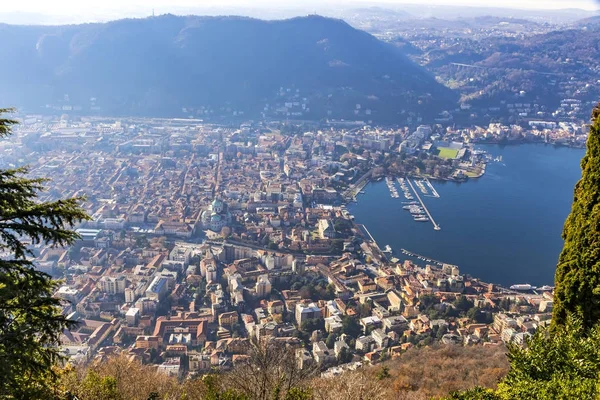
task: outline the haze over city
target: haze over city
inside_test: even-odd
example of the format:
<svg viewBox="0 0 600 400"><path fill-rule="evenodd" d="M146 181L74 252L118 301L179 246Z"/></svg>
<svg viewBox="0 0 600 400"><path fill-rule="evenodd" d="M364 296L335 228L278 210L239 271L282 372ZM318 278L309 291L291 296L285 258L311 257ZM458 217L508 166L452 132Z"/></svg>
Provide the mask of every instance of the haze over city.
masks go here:
<svg viewBox="0 0 600 400"><path fill-rule="evenodd" d="M28 0L20 2L11 2L3 5L0 15L0 22L27 24L49 24L99 22L128 17L141 17L171 13L181 15L189 14L210 15L240 15L272 19L284 18L312 13L335 16L342 10L366 7L376 7L408 9L418 17L441 16L427 10L452 6L461 6L480 9L480 14L496 14L498 9L533 10L542 11L546 10L579 9L593 12L598 10L598 2L593 0L578 0L567 2L560 0L541 1L537 0L492 0L483 2L478 0L425 0L417 3L413 0L390 0L368 1L361 0L291 1L257 0L259 1L233 0L218 1L214 0L195 1L191 0L176 0L172 1L160 0L143 1L139 0L123 0L92 1L60 0L50 2L39 0ZM515 17L519 17L518 13L513 13Z"/></svg>

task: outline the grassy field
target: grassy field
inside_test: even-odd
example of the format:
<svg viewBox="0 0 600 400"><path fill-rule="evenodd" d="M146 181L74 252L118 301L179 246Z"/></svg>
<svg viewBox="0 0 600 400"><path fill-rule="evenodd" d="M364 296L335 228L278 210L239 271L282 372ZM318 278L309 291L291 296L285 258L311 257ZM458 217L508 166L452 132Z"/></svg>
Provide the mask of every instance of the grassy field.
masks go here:
<svg viewBox="0 0 600 400"><path fill-rule="evenodd" d="M439 152L438 156L441 158L450 159L455 159L458 153L458 150L453 149L445 147L440 147L438 148Z"/></svg>

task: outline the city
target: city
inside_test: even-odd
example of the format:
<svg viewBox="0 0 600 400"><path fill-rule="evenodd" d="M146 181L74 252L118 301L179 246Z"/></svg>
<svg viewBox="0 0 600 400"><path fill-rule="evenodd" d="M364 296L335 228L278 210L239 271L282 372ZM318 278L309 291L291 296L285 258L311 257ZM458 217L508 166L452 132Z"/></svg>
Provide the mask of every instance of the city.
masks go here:
<svg viewBox="0 0 600 400"><path fill-rule="evenodd" d="M52 176L51 190L43 194L43 200L84 195L84 207L92 219L76 227L81 239L71 248L34 245L36 268L64 281L54 295L63 300L63 314L78 322L75 328L63 333L61 350L75 363L85 363L122 353L133 359L158 365L159 370L176 377L229 369L243 360L248 339L272 337L295 348L299 366L318 365L325 376L395 357L410 348L435 342L490 346L511 342L522 346L536 330L550 322L553 301L552 288L520 293L461 273L459 267L403 252L392 255L390 249L382 250L368 232L368 220L358 225L345 207L369 181L387 173L385 160L393 156L417 154L441 147L439 159L450 158L451 176L479 165L482 176L487 159L473 150L473 142L491 140L540 140L579 145L586 140L585 129L574 125L547 125L544 131L494 125L484 128L445 130L422 125L413 133L407 128L390 129L363 127L287 132L289 125L245 123L238 127L209 125L197 120L51 118L28 115L15 130L14 139L0 143L5 166L29 165L34 176ZM410 179L400 185L407 199L429 191L436 193L433 184Z"/></svg>

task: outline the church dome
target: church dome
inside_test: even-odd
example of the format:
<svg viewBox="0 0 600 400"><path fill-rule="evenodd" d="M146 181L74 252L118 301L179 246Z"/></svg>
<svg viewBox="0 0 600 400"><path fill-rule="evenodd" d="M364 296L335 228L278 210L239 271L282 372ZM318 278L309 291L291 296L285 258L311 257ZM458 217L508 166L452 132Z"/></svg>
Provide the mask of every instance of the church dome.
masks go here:
<svg viewBox="0 0 600 400"><path fill-rule="evenodd" d="M223 211L224 207L224 204L221 200L217 199L216 199L212 202L211 207L212 211L219 214Z"/></svg>

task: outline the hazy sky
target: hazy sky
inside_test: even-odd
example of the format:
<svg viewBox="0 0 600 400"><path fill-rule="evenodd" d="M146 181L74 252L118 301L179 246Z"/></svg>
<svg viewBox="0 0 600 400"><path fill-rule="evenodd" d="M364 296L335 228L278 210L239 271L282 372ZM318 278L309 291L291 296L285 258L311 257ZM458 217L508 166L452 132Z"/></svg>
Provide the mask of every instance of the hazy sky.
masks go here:
<svg viewBox="0 0 600 400"><path fill-rule="evenodd" d="M377 0L373 1L357 0L264 0L51 0L30 0L4 1L0 12L17 12L38 13L58 15L80 15L90 13L114 12L120 10L126 11L150 9L154 8L161 14L177 8L186 7L192 8L201 7L227 7L231 6L246 7L270 7L274 8L305 7L324 5L351 6L370 3L391 4L407 4L446 5L450 4L471 6L540 9L580 8L593 10L598 9L598 3L594 0L437 0Z"/></svg>

